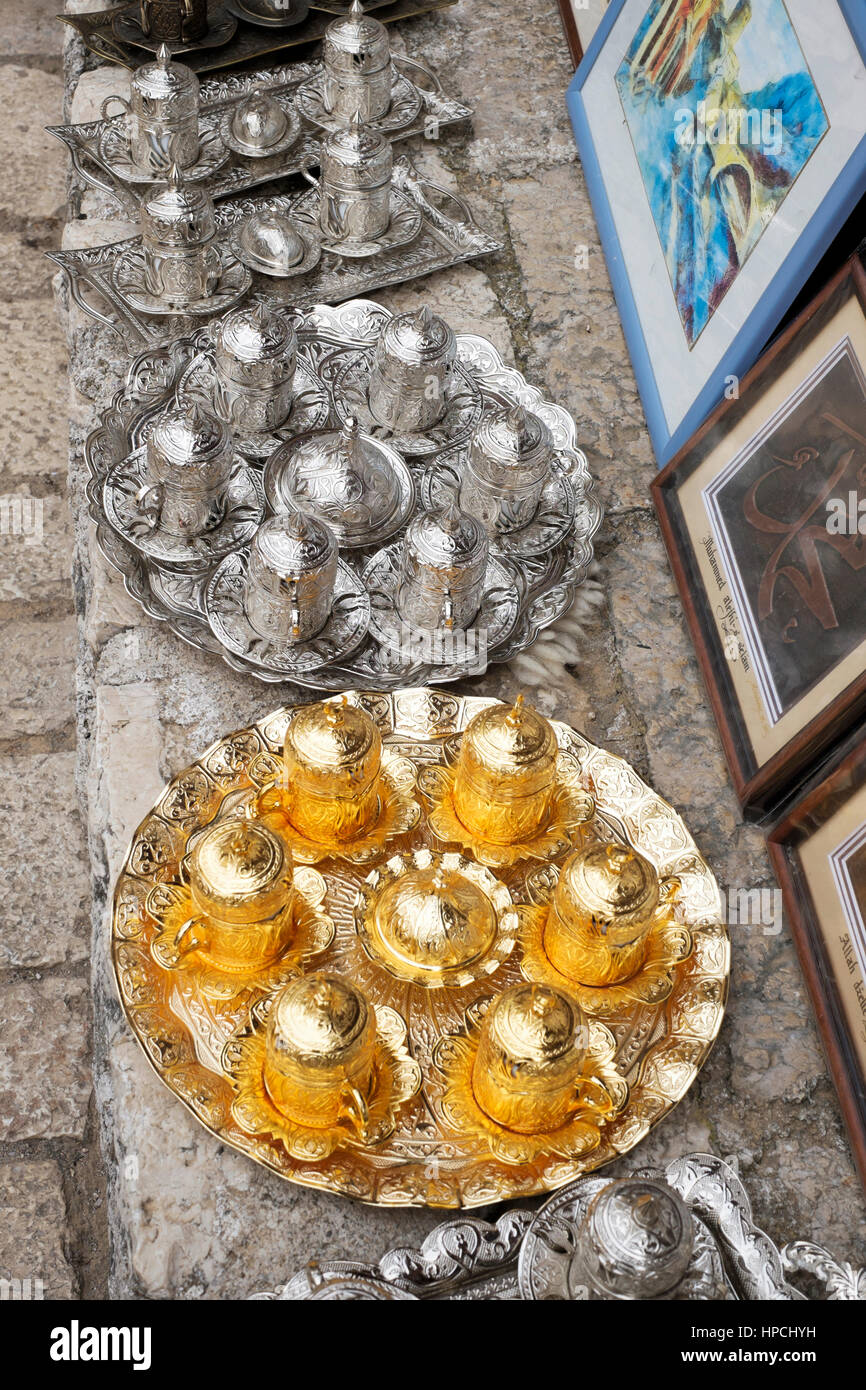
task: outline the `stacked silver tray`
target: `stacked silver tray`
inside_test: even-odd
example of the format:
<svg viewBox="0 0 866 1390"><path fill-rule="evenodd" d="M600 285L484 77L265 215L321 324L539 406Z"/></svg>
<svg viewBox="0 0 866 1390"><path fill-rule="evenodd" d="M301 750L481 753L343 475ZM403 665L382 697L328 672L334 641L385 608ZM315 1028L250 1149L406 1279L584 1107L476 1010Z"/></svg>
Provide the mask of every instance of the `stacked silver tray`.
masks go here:
<svg viewBox="0 0 866 1390"><path fill-rule="evenodd" d="M469 432L483 412L519 404L541 418L552 435L559 475L566 480L567 517L540 516L538 524L553 527L546 545L494 544L492 562L498 580L487 648L446 664L416 658L413 652L377 640L371 627L358 632L345 659L329 660L327 648L301 642L289 658L271 653L265 643L245 646L238 638L239 584L252 533L261 516L284 510L270 460L286 440L312 429L338 428L356 402L345 397L343 385L371 349L391 314L377 303L358 298L342 305L287 309L298 332L297 400L289 418L273 438L235 439L239 462L234 513L218 545L201 548L195 555L161 554L144 528L136 524L129 501L146 480L141 473L148 435L159 415L174 404L207 403L218 322L141 353L131 364L125 384L87 440L88 500L102 552L122 574L127 589L149 615L165 622L189 645L217 654L230 666L266 682L287 682L331 692L364 683L385 690L412 684L444 683L508 660L530 645L542 629L566 614L593 560L593 541L601 520L601 506L570 416L504 363L494 346L479 336L457 334L457 360L466 395L432 438L396 440L410 479L412 500L399 534L388 536L391 550L418 509L447 501L468 447ZM372 546L342 550L340 558L353 581L367 587L384 551Z"/></svg>

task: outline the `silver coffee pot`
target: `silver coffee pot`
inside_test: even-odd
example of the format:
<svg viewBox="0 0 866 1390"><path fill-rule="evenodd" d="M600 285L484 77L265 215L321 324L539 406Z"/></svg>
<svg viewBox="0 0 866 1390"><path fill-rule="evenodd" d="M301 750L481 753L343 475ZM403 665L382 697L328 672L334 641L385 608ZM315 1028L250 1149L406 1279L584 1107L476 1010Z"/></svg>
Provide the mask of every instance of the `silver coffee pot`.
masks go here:
<svg viewBox="0 0 866 1390"><path fill-rule="evenodd" d="M338 544L335 536L321 520L304 511L271 517L258 528L251 544L244 603L247 619L258 634L276 643L294 643L308 640L317 634L327 621L331 611L338 566Z"/></svg>
<svg viewBox="0 0 866 1390"><path fill-rule="evenodd" d="M442 629L465 629L470 625L480 607L488 559L489 544L487 535L480 522L451 503L441 510L419 513L409 525L404 538L401 580L397 604L401 617L413 627L427 631Z"/></svg>
<svg viewBox="0 0 866 1390"><path fill-rule="evenodd" d="M490 536L521 528L532 521L555 461L553 441L547 426L539 417L518 405L493 412L482 419L472 438L466 467L461 481L459 500L461 507L479 518Z"/></svg>
<svg viewBox="0 0 866 1390"><path fill-rule="evenodd" d="M393 163L392 145L371 128L362 126L355 115L348 128L330 133L322 146L320 175L318 179L310 172L309 161L301 172L320 193L319 223L323 233L333 241L375 241L387 231L390 221L390 199Z"/></svg>
<svg viewBox="0 0 866 1390"><path fill-rule="evenodd" d="M341 120L348 122L357 114L362 122L375 121L388 111L392 98L390 43L385 25L370 15L366 15L358 0L354 0L347 14L333 21L326 30L323 43L324 81L323 99L326 111Z"/></svg>
<svg viewBox="0 0 866 1390"><path fill-rule="evenodd" d="M379 425L393 432L414 432L429 429L442 417L446 406L445 393L456 354L456 338L448 324L425 305L419 310L395 316L384 325L375 352L368 383L368 404L371 415Z"/></svg>
<svg viewBox="0 0 866 1390"><path fill-rule="evenodd" d="M398 513L401 503L400 482L391 459L392 449L369 436L361 433L357 420L350 416L340 431L315 431L282 446L275 457L281 469L280 494L290 506L309 512L327 524L342 545L353 547L369 543L371 534L381 535L389 519Z"/></svg>
<svg viewBox="0 0 866 1390"><path fill-rule="evenodd" d="M223 267L215 238L215 221L213 201L200 185L186 185L178 168L172 165L166 185L144 205L141 216L141 227L146 287L149 293L174 305L186 305L208 297L216 288Z"/></svg>
<svg viewBox="0 0 866 1390"><path fill-rule="evenodd" d="M185 407L168 410L157 419L147 440L146 448L148 476L153 481L140 490L136 500L141 512L151 524L174 536L192 538L212 528L224 514L226 488L235 464L231 434L225 423L204 409L195 401Z"/></svg>
<svg viewBox="0 0 866 1390"><path fill-rule="evenodd" d="M102 116L106 119L111 102L117 102L126 113L130 158L140 168L153 171L154 176L164 175L173 164L182 169L192 166L199 157L199 82L194 72L184 64L172 62L167 44L159 48L156 61L142 65L132 75L130 100L112 95L102 103Z"/></svg>
<svg viewBox="0 0 866 1390"><path fill-rule="evenodd" d="M285 422L292 409L297 358L297 338L294 326L287 316L270 310L263 302L238 309L226 316L218 331L215 348L216 388L215 403L219 414L238 432L271 432Z"/></svg>

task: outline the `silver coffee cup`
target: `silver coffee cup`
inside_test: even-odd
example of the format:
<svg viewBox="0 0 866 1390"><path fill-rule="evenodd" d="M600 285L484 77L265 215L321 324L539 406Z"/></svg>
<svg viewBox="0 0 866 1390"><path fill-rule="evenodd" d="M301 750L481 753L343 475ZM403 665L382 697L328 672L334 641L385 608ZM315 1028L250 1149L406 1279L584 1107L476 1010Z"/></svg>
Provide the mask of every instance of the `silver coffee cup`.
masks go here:
<svg viewBox="0 0 866 1390"><path fill-rule="evenodd" d="M540 418L518 405L491 413L481 421L473 436L459 491L459 505L480 519L491 537L527 526L535 516L545 484L551 476L555 461L555 451L549 430Z"/></svg>
<svg viewBox="0 0 866 1390"><path fill-rule="evenodd" d="M446 405L445 394L456 355L456 338L449 325L425 305L418 311L398 315L389 320L383 328L375 351L368 384L368 404L371 415L379 425L393 432L410 432L428 430L441 419Z"/></svg>
<svg viewBox="0 0 866 1390"><path fill-rule="evenodd" d="M251 544L244 604L249 623L258 634L276 643L298 643L314 637L326 623L332 609L338 562L338 545L335 537L325 524L308 513L294 512L270 518L259 527Z"/></svg>
<svg viewBox="0 0 866 1390"><path fill-rule="evenodd" d="M379 239L389 228L393 158L391 144L370 128L362 126L356 116L348 128L331 133L322 146L320 178L310 173L311 158L302 169L303 176L320 192L319 223L324 235L334 241L364 242Z"/></svg>
<svg viewBox="0 0 866 1390"><path fill-rule="evenodd" d="M215 403L218 413L237 431L254 433L272 432L285 422L292 410L297 356L297 337L294 327L286 315L273 312L261 302L252 307L237 309L225 318L218 331L215 349L216 388Z"/></svg>
<svg viewBox="0 0 866 1390"><path fill-rule="evenodd" d="M150 294L174 306L182 306L198 302L214 293L222 271L222 263L215 235L215 219L212 198L197 185L186 186L179 170L173 165L166 185L144 205L141 216L141 224L145 287Z"/></svg>
<svg viewBox="0 0 866 1390"><path fill-rule="evenodd" d="M326 112L348 123L357 114L362 122L376 121L388 111L392 98L392 82L390 44L385 26L373 16L365 14L358 0L354 1L348 13L333 21L326 30L323 43L324 83L323 99Z"/></svg>
<svg viewBox="0 0 866 1390"><path fill-rule="evenodd" d="M426 631L468 628L478 612L483 592L489 546L487 535L478 520L462 511L453 503L439 511L419 513L410 523L404 537L401 579L397 601L400 616L413 627Z"/></svg>
<svg viewBox="0 0 866 1390"><path fill-rule="evenodd" d="M213 528L224 516L226 490L234 465L234 455L230 433L225 423L193 402L188 407L166 411L156 422L146 443L148 474L153 481L140 490L136 499L140 511L149 524L175 536L192 538Z"/></svg>
<svg viewBox="0 0 866 1390"><path fill-rule="evenodd" d="M141 66L132 75L130 100L113 95L102 102L101 115L107 119L111 103L117 102L126 114L130 157L141 169L164 175L173 164L181 168L191 167L199 158L199 81L187 65L172 62L168 48L164 43L159 50L156 61Z"/></svg>

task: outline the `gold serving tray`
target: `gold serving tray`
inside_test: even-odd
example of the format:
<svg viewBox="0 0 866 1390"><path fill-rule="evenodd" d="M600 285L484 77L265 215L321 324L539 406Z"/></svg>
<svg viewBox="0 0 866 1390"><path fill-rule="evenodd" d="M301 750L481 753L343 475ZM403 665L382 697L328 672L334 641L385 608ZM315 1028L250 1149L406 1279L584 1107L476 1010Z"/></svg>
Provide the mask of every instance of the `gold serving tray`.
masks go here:
<svg viewBox="0 0 866 1390"><path fill-rule="evenodd" d="M561 751L576 760L596 799L597 817L583 834L632 844L663 873L681 881L678 915L694 935L694 953L675 969L673 994L660 1006L638 1005L625 1020L604 1020L617 1040L616 1066L632 1088L626 1109L603 1127L599 1147L579 1159L545 1158L521 1167L503 1163L448 1128L440 1105L445 1081L432 1059L439 1038L462 1030L468 1008L522 979L520 942L496 972L463 988L430 990L395 979L367 955L354 926L353 904L362 881L377 861L354 865L328 858L317 865L327 884L325 908L337 927L332 945L315 959L315 968L348 975L376 1005L395 1008L408 1023L410 1048L425 1077L420 1094L400 1111L392 1138L372 1148L345 1148L316 1163L293 1159L279 1141L248 1135L232 1120L232 1087L219 1068L225 1042L245 1025L256 996L246 993L227 1002L207 997L196 988L192 974L162 969L149 952L157 927L143 907L152 886L175 881L190 837L217 816L240 814L270 766L276 768L290 714L286 707L215 743L171 782L135 834L116 886L112 926L112 956L123 1009L152 1066L168 1087L217 1138L293 1182L389 1207L467 1208L548 1192L630 1151L683 1097L706 1059L723 1021L731 951L716 881L679 815L641 780L629 764L593 744L565 724L553 721ZM424 768L453 758L452 740L481 708L496 701L416 687L391 694L349 692L348 699L363 706L379 725L385 745ZM390 843L378 862L402 850L435 843L424 821L414 832ZM496 872L518 901L526 901L525 878L534 861Z"/></svg>

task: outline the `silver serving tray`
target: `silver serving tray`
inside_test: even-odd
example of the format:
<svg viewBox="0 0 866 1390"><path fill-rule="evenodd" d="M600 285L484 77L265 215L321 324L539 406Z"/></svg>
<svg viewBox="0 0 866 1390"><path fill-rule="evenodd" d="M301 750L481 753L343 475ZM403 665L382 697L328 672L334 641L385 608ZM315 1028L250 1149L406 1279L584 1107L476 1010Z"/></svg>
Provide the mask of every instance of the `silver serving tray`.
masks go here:
<svg viewBox="0 0 866 1390"><path fill-rule="evenodd" d="M109 119L46 128L68 147L74 167L84 180L110 195L126 211L135 216L158 182L133 184L122 177L121 172L102 156L101 143L107 131L122 130L126 118L120 114ZM231 151L228 161L199 183L216 200L235 196L261 184L300 172L305 161L318 161L323 132L312 125L296 110L301 129L297 140L285 153L261 158L248 158ZM211 79L201 84L201 115L219 126L222 116L252 92L260 89L294 98L299 86L322 73L321 61L283 65L260 71ZM426 135L472 116L471 108L444 94L435 73L410 59L394 56L393 61L421 95L421 107L417 117L406 126L388 134L393 143L418 135Z"/></svg>
<svg viewBox="0 0 866 1390"><path fill-rule="evenodd" d="M127 590L150 616L165 622L188 644L221 657L229 666L270 684L287 680L285 674L233 654L220 643L206 620L204 594L213 567L192 573L159 569L110 525L103 507L103 483L110 469L145 443L153 418L174 399L177 386L193 359L211 343L213 326L143 352L132 363L124 385L87 439L85 453L90 476L86 493L102 553L122 575ZM596 486L577 443L575 423L565 410L547 400L514 369L506 366L494 346L476 335L457 335L458 361L475 380L489 406L508 398L540 414L551 430L558 449L573 458L573 480L578 496L573 534L550 555L525 560L508 557L503 560L517 588L520 601L518 620L507 639L486 654L488 663L505 662L532 644L543 629L566 614L593 561L593 543L603 514ZM409 684L440 684L465 674L464 670L419 660L395 669L384 650L369 635L351 658L341 665L324 665L293 682L316 690L335 691L363 684L386 690ZM299 358L313 374L325 369L335 348L373 342L391 312L373 301L355 300L337 307L317 305L303 313L299 330ZM373 550L343 551L343 558L360 573Z"/></svg>
<svg viewBox="0 0 866 1390"><path fill-rule="evenodd" d="M304 275L282 280L254 273L252 287L304 310L323 303L338 303L503 249L500 243L478 227L468 206L459 196L421 178L408 158L394 163L394 186L422 212L421 230L413 242L362 260L350 260L324 250L319 264ZM193 331L197 324L187 317L163 317L139 313L115 287L111 276L117 258L140 244L139 236L97 247L47 253L66 273L72 298L84 312L120 334L136 349ZM216 206L218 237L226 243L232 231L251 213L266 207L288 213L310 192L306 188L300 192L267 197L236 199ZM442 201L455 208L452 217L442 210Z"/></svg>

